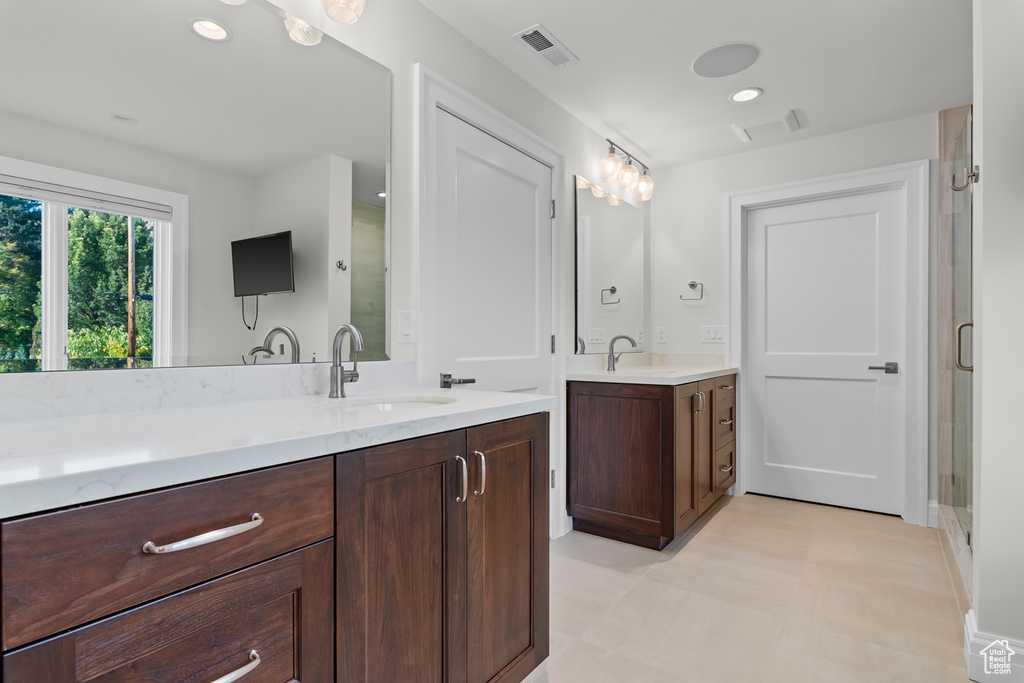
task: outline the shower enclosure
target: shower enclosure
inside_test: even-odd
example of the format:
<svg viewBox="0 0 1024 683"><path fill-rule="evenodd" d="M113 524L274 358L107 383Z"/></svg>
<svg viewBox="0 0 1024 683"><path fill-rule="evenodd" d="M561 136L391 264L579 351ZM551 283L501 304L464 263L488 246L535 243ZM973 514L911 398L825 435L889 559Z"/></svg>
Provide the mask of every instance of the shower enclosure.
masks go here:
<svg viewBox="0 0 1024 683"><path fill-rule="evenodd" d="M957 141L953 161L954 175L950 182L952 192L952 232L953 316L955 323L953 387L952 398L953 417L952 462L952 506L969 544L971 540L973 509L973 448L972 397L973 364L972 355L972 211L973 184L977 179L976 169L972 162L972 116L970 112Z"/></svg>

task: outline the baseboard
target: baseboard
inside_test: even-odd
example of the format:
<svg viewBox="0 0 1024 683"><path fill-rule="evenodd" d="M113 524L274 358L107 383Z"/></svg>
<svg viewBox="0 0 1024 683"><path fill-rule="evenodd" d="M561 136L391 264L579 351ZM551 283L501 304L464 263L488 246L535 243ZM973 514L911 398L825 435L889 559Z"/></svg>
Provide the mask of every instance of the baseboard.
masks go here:
<svg viewBox="0 0 1024 683"><path fill-rule="evenodd" d="M928 506L928 527L933 528L938 528L939 510L939 504L937 500L930 500Z"/></svg>
<svg viewBox="0 0 1024 683"><path fill-rule="evenodd" d="M989 683L993 682L1014 683L1024 681L1024 643L978 631L975 615L972 608L967 614L965 620L964 645L966 662L970 679L979 683ZM998 674L986 673L986 656L982 653L993 646L999 647L996 641L1002 641L1014 654L1010 656L1010 673Z"/></svg>

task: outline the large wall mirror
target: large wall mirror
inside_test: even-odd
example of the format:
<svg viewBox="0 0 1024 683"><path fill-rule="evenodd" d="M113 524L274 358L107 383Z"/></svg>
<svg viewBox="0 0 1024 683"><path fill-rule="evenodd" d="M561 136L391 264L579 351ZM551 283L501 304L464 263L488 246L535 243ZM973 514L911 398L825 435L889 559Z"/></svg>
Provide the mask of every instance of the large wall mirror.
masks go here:
<svg viewBox="0 0 1024 683"><path fill-rule="evenodd" d="M636 349L623 342L617 343L617 350L633 352L645 350L646 283L645 268L646 259L645 214L642 209L608 195L586 179L576 176L576 311L576 353L607 353L611 339L619 335L627 335L637 343Z"/></svg>
<svg viewBox="0 0 1024 683"><path fill-rule="evenodd" d="M48 0L4 3L0 7L0 61L6 65L0 107L0 371L327 361L336 326L350 321L362 331L366 348L359 360L387 359L390 240L388 205L392 85L391 72L326 35L312 46L298 43L301 31L279 8L260 0L234 5L208 0L147 2L115 0ZM236 297L231 243L250 238L290 231L293 292ZM227 28L229 39L219 42L198 36L191 28L195 18L212 19ZM298 355L286 334L267 335L277 326L287 326L298 340Z"/></svg>

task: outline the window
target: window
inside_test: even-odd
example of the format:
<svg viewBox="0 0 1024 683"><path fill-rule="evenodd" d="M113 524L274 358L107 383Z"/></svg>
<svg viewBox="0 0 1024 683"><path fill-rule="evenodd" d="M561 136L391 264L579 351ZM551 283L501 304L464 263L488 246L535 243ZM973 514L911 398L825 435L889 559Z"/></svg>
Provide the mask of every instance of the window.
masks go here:
<svg viewBox="0 0 1024 683"><path fill-rule="evenodd" d="M187 230L187 198L180 195L0 157L0 371L16 371L167 366L186 356Z"/></svg>

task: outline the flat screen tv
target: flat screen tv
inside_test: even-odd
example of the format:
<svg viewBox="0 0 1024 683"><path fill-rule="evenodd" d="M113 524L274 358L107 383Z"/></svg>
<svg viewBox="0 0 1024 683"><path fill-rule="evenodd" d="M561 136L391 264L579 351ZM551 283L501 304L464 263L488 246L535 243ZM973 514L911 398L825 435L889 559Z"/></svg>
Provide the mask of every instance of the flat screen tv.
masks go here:
<svg viewBox="0 0 1024 683"><path fill-rule="evenodd" d="M235 297L275 293L294 292L294 283L291 238L291 231L278 233L231 242L234 289Z"/></svg>

